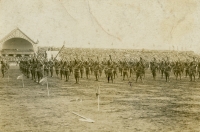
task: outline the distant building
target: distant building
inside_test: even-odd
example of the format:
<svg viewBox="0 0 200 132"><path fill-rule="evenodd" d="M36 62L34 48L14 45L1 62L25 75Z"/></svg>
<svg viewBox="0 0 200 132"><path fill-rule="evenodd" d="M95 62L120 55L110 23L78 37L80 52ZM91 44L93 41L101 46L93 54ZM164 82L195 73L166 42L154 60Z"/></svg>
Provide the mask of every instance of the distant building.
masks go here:
<svg viewBox="0 0 200 132"><path fill-rule="evenodd" d="M24 33L18 28L17 28L12 31L0 41L0 52L2 56L12 56L16 57L27 56L34 55L35 52L37 52L37 46L38 42L39 41L35 42L31 39Z"/></svg>

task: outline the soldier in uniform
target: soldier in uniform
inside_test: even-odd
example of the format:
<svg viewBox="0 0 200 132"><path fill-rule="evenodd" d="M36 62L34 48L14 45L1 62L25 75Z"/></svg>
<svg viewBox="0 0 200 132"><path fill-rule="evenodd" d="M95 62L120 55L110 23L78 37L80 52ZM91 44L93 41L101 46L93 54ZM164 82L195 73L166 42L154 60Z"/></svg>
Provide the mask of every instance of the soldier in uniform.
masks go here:
<svg viewBox="0 0 200 132"><path fill-rule="evenodd" d="M5 61L4 64L4 76L5 74L6 73L7 73L10 67L8 63Z"/></svg>
<svg viewBox="0 0 200 132"><path fill-rule="evenodd" d="M53 70L54 64L52 60L49 61L49 66L51 77L53 77Z"/></svg>
<svg viewBox="0 0 200 132"><path fill-rule="evenodd" d="M130 75L129 77L131 77L134 71L134 63L132 62L129 63L130 67L129 65L130 73L129 71Z"/></svg>
<svg viewBox="0 0 200 132"><path fill-rule="evenodd" d="M113 67L110 61L108 61L107 72L108 84L110 80L110 78L113 84Z"/></svg>
<svg viewBox="0 0 200 132"><path fill-rule="evenodd" d="M31 72L31 76L33 81L34 75L34 67L33 69L34 63L34 58L31 62L30 66Z"/></svg>
<svg viewBox="0 0 200 132"><path fill-rule="evenodd" d="M31 70L31 64L28 60L27 63L27 72L26 70L27 78L31 77L30 76Z"/></svg>
<svg viewBox="0 0 200 132"><path fill-rule="evenodd" d="M141 61L137 62L136 69L136 83L139 77L140 77L140 78L143 83L143 77L145 73L145 66L144 66L142 58L140 56L140 60Z"/></svg>
<svg viewBox="0 0 200 132"><path fill-rule="evenodd" d="M74 68L74 75L76 82L76 84L79 84L80 72L80 66L76 60L75 59Z"/></svg>
<svg viewBox="0 0 200 132"><path fill-rule="evenodd" d="M199 74L198 80L200 77L200 62L199 59L197 64L198 76Z"/></svg>
<svg viewBox="0 0 200 132"><path fill-rule="evenodd" d="M55 69L57 77L58 77L60 69L60 65L58 61L56 61L55 64Z"/></svg>
<svg viewBox="0 0 200 132"><path fill-rule="evenodd" d="M37 67L38 63L38 61L37 59L33 66L34 70L34 80L36 83L38 76L37 71L38 71Z"/></svg>
<svg viewBox="0 0 200 132"><path fill-rule="evenodd" d="M65 61L64 64L64 70L65 74L66 82L69 80L70 72L69 65L67 61Z"/></svg>
<svg viewBox="0 0 200 132"><path fill-rule="evenodd" d="M7 72L10 68L9 64L6 62L6 70Z"/></svg>
<svg viewBox="0 0 200 132"><path fill-rule="evenodd" d="M90 66L88 62L86 60L85 64L84 68L85 67L86 74L87 80L90 74L89 71L90 73Z"/></svg>
<svg viewBox="0 0 200 132"><path fill-rule="evenodd" d="M156 78L156 74L158 67L155 61L151 62L150 63L150 67L153 77L154 81Z"/></svg>
<svg viewBox="0 0 200 132"><path fill-rule="evenodd" d="M39 77L38 72L38 68L39 60L37 58L35 65L35 80L33 81L38 82L38 75Z"/></svg>
<svg viewBox="0 0 200 132"><path fill-rule="evenodd" d="M167 62L164 68L164 72L166 80L166 82L169 82L170 73L171 69L170 63L168 62Z"/></svg>
<svg viewBox="0 0 200 132"><path fill-rule="evenodd" d="M25 76L26 75L25 72L25 61L22 61L22 72Z"/></svg>
<svg viewBox="0 0 200 132"><path fill-rule="evenodd" d="M123 69L123 79L124 81L126 76L128 79L128 72L129 68L127 62L124 62Z"/></svg>
<svg viewBox="0 0 200 132"><path fill-rule="evenodd" d="M160 68L161 74L161 78L163 78L165 65L163 60L162 60L159 66Z"/></svg>
<svg viewBox="0 0 200 132"><path fill-rule="evenodd" d="M82 62L81 62L80 66L80 70L81 78L83 78L84 68L84 66Z"/></svg>
<svg viewBox="0 0 200 132"><path fill-rule="evenodd" d="M123 70L122 66L122 62L120 60L119 67L119 71L122 77Z"/></svg>
<svg viewBox="0 0 200 132"><path fill-rule="evenodd" d="M175 71L176 81L179 75L180 79L181 81L181 65L180 61L177 61L175 65L175 67L174 71L175 69L174 73Z"/></svg>
<svg viewBox="0 0 200 132"><path fill-rule="evenodd" d="M189 65L188 59L185 63L185 76L186 78L189 74L189 69L190 63Z"/></svg>
<svg viewBox="0 0 200 132"><path fill-rule="evenodd" d="M60 65L60 76L62 81L62 75L66 74L64 72L64 64L61 60ZM65 77L65 76L64 75L64 77Z"/></svg>
<svg viewBox="0 0 200 132"><path fill-rule="evenodd" d="M195 82L196 67L196 61L194 59L190 64L189 71L190 81L194 80L193 79L193 77Z"/></svg>
<svg viewBox="0 0 200 132"><path fill-rule="evenodd" d="M114 62L113 67L113 74L114 80L117 75L117 69L118 67L116 62Z"/></svg>
<svg viewBox="0 0 200 132"><path fill-rule="evenodd" d="M19 68L21 72L22 70L22 61L19 62ZM1 62L2 64L2 61Z"/></svg>
<svg viewBox="0 0 200 132"><path fill-rule="evenodd" d="M28 62L26 61L25 60L24 67L24 75L27 76L27 69L28 67L27 66Z"/></svg>
<svg viewBox="0 0 200 132"><path fill-rule="evenodd" d="M71 60L69 65L70 71L70 76L73 72L73 65L74 65L72 61Z"/></svg>
<svg viewBox="0 0 200 132"><path fill-rule="evenodd" d="M100 66L98 62L95 62L94 65L94 73L96 80L97 82L99 78L99 72Z"/></svg>
<svg viewBox="0 0 200 132"><path fill-rule="evenodd" d="M101 64L99 64L99 76L101 77L103 70L103 68Z"/></svg>
<svg viewBox="0 0 200 132"><path fill-rule="evenodd" d="M94 69L94 63L92 59L90 63L91 64L90 68L90 72L92 76Z"/></svg>
<svg viewBox="0 0 200 132"><path fill-rule="evenodd" d="M42 62L40 61L38 61L37 67L37 71L38 83L38 85L40 81L43 77L43 71L44 71Z"/></svg>
<svg viewBox="0 0 200 132"><path fill-rule="evenodd" d="M23 61L20 61L19 67L20 65L20 71L23 72Z"/></svg>
<svg viewBox="0 0 200 132"><path fill-rule="evenodd" d="M2 74L2 78L4 78L5 74L7 67L6 69L6 65L4 61L1 61L1 68Z"/></svg>
<svg viewBox="0 0 200 132"><path fill-rule="evenodd" d="M49 73L49 62L47 60L44 64L44 75L47 75L48 77Z"/></svg>
<svg viewBox="0 0 200 132"><path fill-rule="evenodd" d="M108 68L109 67L105 66L104 71L106 78L108 77Z"/></svg>

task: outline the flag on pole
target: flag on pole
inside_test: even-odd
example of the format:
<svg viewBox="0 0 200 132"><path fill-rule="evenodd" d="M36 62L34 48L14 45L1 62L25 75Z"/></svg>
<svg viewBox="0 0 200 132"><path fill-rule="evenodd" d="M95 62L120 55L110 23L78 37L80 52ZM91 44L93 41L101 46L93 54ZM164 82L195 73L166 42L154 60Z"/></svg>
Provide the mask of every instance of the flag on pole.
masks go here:
<svg viewBox="0 0 200 132"><path fill-rule="evenodd" d="M17 77L18 81L20 78L22 81L22 86L24 89L24 83L23 78L23 74Z"/></svg>
<svg viewBox="0 0 200 132"><path fill-rule="evenodd" d="M39 82L40 83L43 85L47 83L47 77L42 78Z"/></svg>
<svg viewBox="0 0 200 132"><path fill-rule="evenodd" d="M22 79L23 79L23 74L17 77L17 80Z"/></svg>
<svg viewBox="0 0 200 132"><path fill-rule="evenodd" d="M56 56L55 55L54 61L56 59L59 54L65 46L65 40L63 44L63 45Z"/></svg>

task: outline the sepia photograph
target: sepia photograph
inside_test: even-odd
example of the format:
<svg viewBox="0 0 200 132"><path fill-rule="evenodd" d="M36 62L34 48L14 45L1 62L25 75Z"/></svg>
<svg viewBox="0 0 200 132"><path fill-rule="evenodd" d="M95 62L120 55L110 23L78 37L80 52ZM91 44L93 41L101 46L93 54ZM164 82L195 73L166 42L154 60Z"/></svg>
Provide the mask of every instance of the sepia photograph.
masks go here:
<svg viewBox="0 0 200 132"><path fill-rule="evenodd" d="M200 1L196 0L0 0L0 110L0 132L200 132Z"/></svg>

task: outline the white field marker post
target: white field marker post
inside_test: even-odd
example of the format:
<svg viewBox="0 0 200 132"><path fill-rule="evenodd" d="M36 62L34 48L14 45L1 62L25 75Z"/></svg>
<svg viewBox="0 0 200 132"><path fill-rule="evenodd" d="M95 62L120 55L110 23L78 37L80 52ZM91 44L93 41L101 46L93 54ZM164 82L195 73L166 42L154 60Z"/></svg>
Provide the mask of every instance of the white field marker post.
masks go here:
<svg viewBox="0 0 200 132"><path fill-rule="evenodd" d="M22 76L22 85L24 89L24 85L23 74Z"/></svg>
<svg viewBox="0 0 200 132"><path fill-rule="evenodd" d="M49 93L48 84L48 79L47 82L47 87L48 95L49 97Z"/></svg>
<svg viewBox="0 0 200 132"><path fill-rule="evenodd" d="M98 96L98 112L99 110L99 94Z"/></svg>
<svg viewBox="0 0 200 132"><path fill-rule="evenodd" d="M97 90L98 102L98 112L99 110L100 96L99 98L100 94L100 88L99 84Z"/></svg>
<svg viewBox="0 0 200 132"><path fill-rule="evenodd" d="M9 82L9 70L8 72L8 84Z"/></svg>

